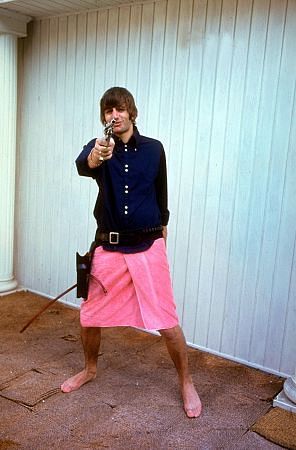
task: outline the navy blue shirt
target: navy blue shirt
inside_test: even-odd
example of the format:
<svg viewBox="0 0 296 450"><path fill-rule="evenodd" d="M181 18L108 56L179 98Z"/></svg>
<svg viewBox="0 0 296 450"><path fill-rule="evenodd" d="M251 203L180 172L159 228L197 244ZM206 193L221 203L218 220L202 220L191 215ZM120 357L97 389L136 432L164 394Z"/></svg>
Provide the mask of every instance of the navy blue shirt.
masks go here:
<svg viewBox="0 0 296 450"><path fill-rule="evenodd" d="M87 158L95 144L96 138L92 139L83 149L76 162L79 175L88 176L94 178L98 185L99 191L94 210L94 214L99 232L122 231L134 231L168 225L169 213L167 206L167 180L166 161L164 149L160 141L140 135L136 127L134 127L134 132L128 143L124 144L117 136L113 136L115 145L112 158L103 162L99 167L92 169L88 166ZM140 251L149 247L153 243L150 241L138 248L130 249L131 252ZM106 249L123 251L127 250L118 246L107 245Z"/></svg>

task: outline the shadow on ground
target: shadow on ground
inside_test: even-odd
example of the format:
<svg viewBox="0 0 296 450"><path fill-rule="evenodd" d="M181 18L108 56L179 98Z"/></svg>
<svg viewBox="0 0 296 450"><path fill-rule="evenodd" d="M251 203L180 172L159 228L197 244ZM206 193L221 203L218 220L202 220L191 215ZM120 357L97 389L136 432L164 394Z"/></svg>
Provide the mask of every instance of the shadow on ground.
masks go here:
<svg viewBox="0 0 296 450"><path fill-rule="evenodd" d="M183 411L179 394L175 370L160 337L126 327L104 329L97 379L71 394L62 394L58 386L67 378L82 368L83 357L79 334L79 312L59 304L54 304L23 333L19 332L26 323L48 300L31 293L21 292L0 297L0 333L1 339L0 362L0 404L1 414L0 437L0 449L43 449L71 450L86 449L153 449L157 450L174 449L197 449L201 450L222 449L263 449L270 450L282 448L266 440L250 430L251 425L270 409L273 397L281 390L283 379L194 349L189 349L190 366L194 381L203 402L203 413L199 419L187 419Z"/></svg>

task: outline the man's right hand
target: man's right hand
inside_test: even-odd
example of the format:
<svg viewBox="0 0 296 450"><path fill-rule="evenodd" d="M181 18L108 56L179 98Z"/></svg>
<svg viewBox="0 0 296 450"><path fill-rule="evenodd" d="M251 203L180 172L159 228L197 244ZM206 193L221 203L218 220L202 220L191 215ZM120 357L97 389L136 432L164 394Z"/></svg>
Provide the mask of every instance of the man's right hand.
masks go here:
<svg viewBox="0 0 296 450"><path fill-rule="evenodd" d="M100 165L106 160L112 159L113 151L115 144L114 140L111 136L109 143L104 138L96 139L95 145L91 151L88 157L88 164L90 168L94 168L99 166Z"/></svg>

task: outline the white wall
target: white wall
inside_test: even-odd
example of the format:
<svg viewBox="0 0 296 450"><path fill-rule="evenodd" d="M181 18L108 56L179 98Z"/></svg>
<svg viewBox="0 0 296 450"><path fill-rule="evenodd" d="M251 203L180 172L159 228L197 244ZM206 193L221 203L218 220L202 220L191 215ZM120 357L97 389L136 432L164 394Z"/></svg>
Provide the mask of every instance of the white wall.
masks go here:
<svg viewBox="0 0 296 450"><path fill-rule="evenodd" d="M53 297L75 281L75 251L87 251L95 229L92 211L96 194L95 182L77 176L74 161L84 143L103 132L98 117L98 100L105 89L113 85L124 85L134 93L140 113L138 123L141 132L162 139L167 151L171 218L168 249L178 310L188 342L211 351L275 373L290 374L295 370L296 314L295 296L296 291L295 233L296 227L296 125L295 121L296 27L296 0L210 0L190 1L168 0L41 20L31 24L29 35L20 45L20 70L16 242L16 270L18 282L31 289ZM74 294L67 297L68 302L76 302Z"/></svg>

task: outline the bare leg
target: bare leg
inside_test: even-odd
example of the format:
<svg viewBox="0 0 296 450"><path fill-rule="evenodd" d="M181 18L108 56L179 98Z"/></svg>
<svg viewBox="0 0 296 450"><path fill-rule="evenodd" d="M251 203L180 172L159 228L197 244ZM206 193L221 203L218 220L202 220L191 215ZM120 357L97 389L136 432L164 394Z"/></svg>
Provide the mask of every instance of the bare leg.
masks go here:
<svg viewBox="0 0 296 450"><path fill-rule="evenodd" d="M193 418L198 417L201 413L202 405L199 397L196 391L189 373L188 363L187 346L182 330L179 325L170 329L158 330L165 340L168 351L176 368L178 374L185 412L188 417Z"/></svg>
<svg viewBox="0 0 296 450"><path fill-rule="evenodd" d="M100 346L101 336L101 328L95 328L89 327L85 328L81 327L81 337L84 351L85 363L85 367L82 371L70 378L65 381L61 386L62 392L68 393L78 389L84 384L92 380L96 377L97 367L97 360Z"/></svg>

